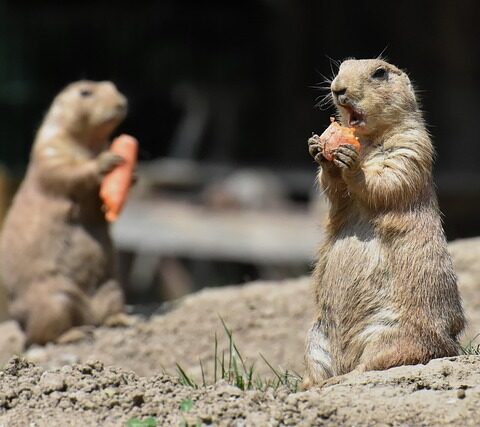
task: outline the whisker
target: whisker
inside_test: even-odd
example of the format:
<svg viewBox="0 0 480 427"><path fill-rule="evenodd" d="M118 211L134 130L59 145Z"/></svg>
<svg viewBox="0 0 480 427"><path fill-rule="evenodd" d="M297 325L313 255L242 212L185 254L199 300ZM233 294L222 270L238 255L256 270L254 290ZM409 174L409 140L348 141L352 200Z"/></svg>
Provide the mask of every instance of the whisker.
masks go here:
<svg viewBox="0 0 480 427"><path fill-rule="evenodd" d="M330 107L334 106L332 94L330 93L327 94L316 98L316 100L321 97L320 101L315 104L315 107L319 108L321 111L326 110Z"/></svg>
<svg viewBox="0 0 480 427"><path fill-rule="evenodd" d="M333 80L333 78L330 78L321 73L320 74L322 78L323 78L325 83L331 83Z"/></svg>
<svg viewBox="0 0 480 427"><path fill-rule="evenodd" d="M316 85L312 85L308 87L311 89L313 89L323 91L330 91L331 89L330 85L324 84L320 84Z"/></svg>
<svg viewBox="0 0 480 427"><path fill-rule="evenodd" d="M387 44L380 53L377 57L376 59L385 61L389 61L388 60L387 56L384 55L388 48L389 47L388 44Z"/></svg>
<svg viewBox="0 0 480 427"><path fill-rule="evenodd" d="M334 71L333 67L334 65L337 69L337 72L340 67L341 62L337 60L334 59L327 54L328 55L325 55L329 61L330 69L332 77L331 79L332 81L337 73Z"/></svg>
<svg viewBox="0 0 480 427"><path fill-rule="evenodd" d="M322 83L331 83L333 80L333 78L334 77L330 78L326 76L322 73L316 69L317 74L319 74L323 79Z"/></svg>
<svg viewBox="0 0 480 427"><path fill-rule="evenodd" d="M325 55L328 60L329 58L330 64L334 64L337 68L338 69L340 67L341 63L341 61L334 59L327 54Z"/></svg>

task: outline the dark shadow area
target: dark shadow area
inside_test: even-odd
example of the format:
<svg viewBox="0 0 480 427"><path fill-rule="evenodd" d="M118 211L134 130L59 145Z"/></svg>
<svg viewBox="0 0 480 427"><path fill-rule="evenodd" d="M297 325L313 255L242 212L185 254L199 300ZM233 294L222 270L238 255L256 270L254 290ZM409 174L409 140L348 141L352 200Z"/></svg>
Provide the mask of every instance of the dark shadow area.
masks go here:
<svg viewBox="0 0 480 427"><path fill-rule="evenodd" d="M383 54L392 62L409 72L419 91L428 124L438 152L435 174L447 237L451 239L480 235L480 152L477 148L480 80L480 52L477 46L479 4L471 0L459 4L445 0L420 2L341 2L282 0L271 1L247 0L241 2L174 0L133 2L0 0L0 161L9 173L20 177L24 170L34 135L53 97L66 83L83 78L113 80L130 101L130 114L119 130L136 136L141 142L140 160L147 161L162 158L190 160L205 166L201 183L190 177L188 183L168 183L179 198L197 202L209 181L223 181L228 173L240 167L276 171L290 202L305 205L314 192L314 176L316 168L308 154L307 138L325 128L332 111L314 108L322 93L316 86L336 71L332 59L374 57ZM228 266L228 260L220 260L216 268L219 284L265 277L251 261ZM187 255L178 265L166 264L165 271L176 277L185 269L198 272L197 281L210 277L203 262ZM214 187L213 205L229 206L233 203ZM156 260L147 268L157 274ZM158 184L159 193L164 193L165 185ZM158 299L155 288L149 296ZM277 269L268 277L278 277Z"/></svg>

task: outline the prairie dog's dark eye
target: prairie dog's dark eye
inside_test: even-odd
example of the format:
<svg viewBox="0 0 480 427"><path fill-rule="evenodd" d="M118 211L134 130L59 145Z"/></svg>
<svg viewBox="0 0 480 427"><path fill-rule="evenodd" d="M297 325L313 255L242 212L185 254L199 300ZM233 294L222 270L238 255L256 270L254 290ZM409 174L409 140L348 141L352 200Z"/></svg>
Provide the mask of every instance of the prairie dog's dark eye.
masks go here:
<svg viewBox="0 0 480 427"><path fill-rule="evenodd" d="M91 90L87 89L83 89L81 90L80 91L80 96L85 97L89 97L93 95L93 92Z"/></svg>
<svg viewBox="0 0 480 427"><path fill-rule="evenodd" d="M385 68L381 67L375 70L372 75L372 78L377 79L385 79L387 76L387 71Z"/></svg>

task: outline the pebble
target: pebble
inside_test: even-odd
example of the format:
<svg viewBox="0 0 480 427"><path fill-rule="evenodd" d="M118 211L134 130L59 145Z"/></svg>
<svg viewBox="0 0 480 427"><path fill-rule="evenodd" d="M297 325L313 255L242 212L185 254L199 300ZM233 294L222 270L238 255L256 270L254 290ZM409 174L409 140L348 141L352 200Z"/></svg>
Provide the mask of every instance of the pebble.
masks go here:
<svg viewBox="0 0 480 427"><path fill-rule="evenodd" d="M25 357L30 361L34 363L39 363L44 362L47 356L47 352L46 352L45 348L37 346L32 346L32 347L28 349L25 353Z"/></svg>
<svg viewBox="0 0 480 427"><path fill-rule="evenodd" d="M26 338L24 334L16 322L11 320L0 323L0 367L7 363L11 356L23 352L25 345Z"/></svg>
<svg viewBox="0 0 480 427"><path fill-rule="evenodd" d="M61 391L65 390L66 386L65 381L62 375L58 373L50 372L44 372L41 377L39 385L41 389L44 393L51 393L55 391Z"/></svg>
<svg viewBox="0 0 480 427"><path fill-rule="evenodd" d="M84 340L92 336L93 332L92 328L82 327L74 328L67 331L56 339L57 344L67 344L76 343Z"/></svg>

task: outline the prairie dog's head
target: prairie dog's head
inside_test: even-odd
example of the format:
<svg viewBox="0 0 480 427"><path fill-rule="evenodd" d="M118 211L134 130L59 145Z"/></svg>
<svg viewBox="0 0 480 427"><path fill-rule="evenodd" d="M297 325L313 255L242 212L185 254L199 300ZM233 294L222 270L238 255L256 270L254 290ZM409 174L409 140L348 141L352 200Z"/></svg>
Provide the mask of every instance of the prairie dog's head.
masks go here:
<svg viewBox="0 0 480 427"><path fill-rule="evenodd" d="M88 141L99 141L107 138L126 116L128 104L126 98L120 93L112 82L106 81L98 82L83 80L69 84L56 96L44 121L44 126L57 128Z"/></svg>
<svg viewBox="0 0 480 427"><path fill-rule="evenodd" d="M418 110L414 89L406 73L394 66L380 59L365 59L361 60L349 59L341 64L337 75L331 83L331 94L341 120L344 125L356 128L358 134L368 135L380 133L400 122L409 114Z"/></svg>

